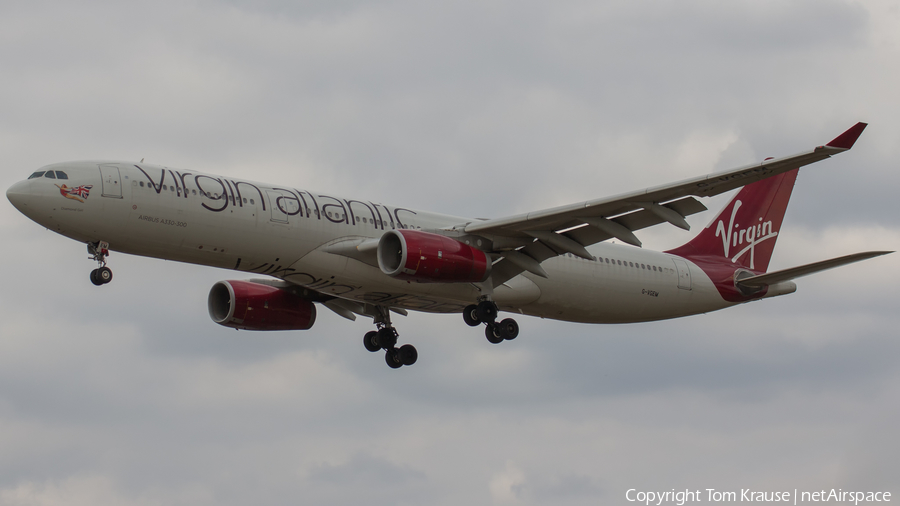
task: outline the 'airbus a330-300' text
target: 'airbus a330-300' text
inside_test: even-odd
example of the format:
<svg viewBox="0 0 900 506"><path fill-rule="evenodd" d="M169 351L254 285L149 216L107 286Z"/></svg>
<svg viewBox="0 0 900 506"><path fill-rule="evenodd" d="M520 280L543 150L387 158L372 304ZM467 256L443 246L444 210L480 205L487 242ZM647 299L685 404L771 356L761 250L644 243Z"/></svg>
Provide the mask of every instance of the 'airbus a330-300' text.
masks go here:
<svg viewBox="0 0 900 506"><path fill-rule="evenodd" d="M795 291L794 278L887 253L882 251L858 253L775 272L766 272L799 168L850 149L867 126L860 122L830 142L803 153L626 194L502 218L484 220L438 214L296 188L247 181L141 163L90 161L46 165L6 191L9 201L30 220L84 244L98 265L89 277L96 286L112 281L106 257L113 251L243 271L266 278L220 281L213 286L208 297L209 315L218 324L245 330L305 330L314 326L317 304L353 321L358 315L372 318L376 329L365 334L363 341L369 352L384 350L387 364L394 368L415 363L418 355L413 345L397 346L398 335L390 316L414 311L461 314L469 326L484 325L486 337L493 344L518 337L517 320L497 316L501 311L575 322L610 323L651 321L702 313ZM707 197L742 188L711 223L684 246L662 252L644 250L634 231L665 222L689 230L685 217L707 209L696 197Z"/></svg>

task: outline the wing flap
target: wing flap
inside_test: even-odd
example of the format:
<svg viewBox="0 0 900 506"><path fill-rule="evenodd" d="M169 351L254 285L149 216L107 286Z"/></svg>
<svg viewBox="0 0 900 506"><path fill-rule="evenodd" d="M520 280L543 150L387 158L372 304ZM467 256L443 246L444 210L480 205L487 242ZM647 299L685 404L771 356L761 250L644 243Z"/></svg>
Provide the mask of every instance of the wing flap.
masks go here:
<svg viewBox="0 0 900 506"><path fill-rule="evenodd" d="M656 213L644 209L639 211L629 213L609 220L611 222L620 226L629 231L635 231L662 223L667 222ZM592 225L588 225L567 231L566 235L586 246L613 238L617 238L623 242L640 246L640 241L637 245L622 237L617 237L612 234L613 230L604 230ZM684 217L708 210L705 206L693 197L688 197L668 203L663 206Z"/></svg>

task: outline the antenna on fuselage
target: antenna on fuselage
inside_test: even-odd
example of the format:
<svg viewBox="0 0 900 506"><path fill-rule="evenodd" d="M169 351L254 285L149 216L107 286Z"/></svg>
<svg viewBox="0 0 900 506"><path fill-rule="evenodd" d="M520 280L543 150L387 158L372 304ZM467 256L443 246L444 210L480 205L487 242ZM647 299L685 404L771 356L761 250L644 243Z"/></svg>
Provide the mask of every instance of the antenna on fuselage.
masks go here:
<svg viewBox="0 0 900 506"><path fill-rule="evenodd" d="M143 157L139 163L143 163L144 162L144 158Z"/></svg>

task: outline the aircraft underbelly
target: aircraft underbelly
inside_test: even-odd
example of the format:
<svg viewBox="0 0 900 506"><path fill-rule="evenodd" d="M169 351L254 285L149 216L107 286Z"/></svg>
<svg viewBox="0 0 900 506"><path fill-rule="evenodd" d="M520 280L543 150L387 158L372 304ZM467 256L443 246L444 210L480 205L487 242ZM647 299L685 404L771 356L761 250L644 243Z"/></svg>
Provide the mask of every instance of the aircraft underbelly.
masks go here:
<svg viewBox="0 0 900 506"><path fill-rule="evenodd" d="M540 300L524 309L526 313L548 318L587 323L627 323L657 320L684 316L716 310L732 305L722 299L711 282L699 268L690 264L691 286L687 289L681 276L669 259L665 257L652 262L667 265L663 273L639 267L611 267L604 263L594 262L577 263L567 269L549 270L550 279L534 278L542 293Z"/></svg>

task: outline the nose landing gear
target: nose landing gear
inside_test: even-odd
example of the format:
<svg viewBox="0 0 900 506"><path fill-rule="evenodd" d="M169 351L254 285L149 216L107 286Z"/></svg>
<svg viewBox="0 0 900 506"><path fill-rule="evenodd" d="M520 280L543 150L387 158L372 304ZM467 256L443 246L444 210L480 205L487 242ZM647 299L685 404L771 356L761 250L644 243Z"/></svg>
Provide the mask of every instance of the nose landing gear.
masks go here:
<svg viewBox="0 0 900 506"><path fill-rule="evenodd" d="M519 329L517 322L511 318L507 318L497 323L498 308L492 300L484 299L476 304L467 306L463 311L463 317L465 322L470 326L476 326L482 323L486 324L485 331L485 335L488 341L494 344L498 344L503 341L515 339L518 335Z"/></svg>
<svg viewBox="0 0 900 506"><path fill-rule="evenodd" d="M90 243L87 244L88 253L92 256L89 258L98 262L99 266L90 273L90 279L93 284L97 286L109 283L112 279L113 275L111 269L106 266L106 258L109 254L109 244L103 240L98 242Z"/></svg>
<svg viewBox="0 0 900 506"><path fill-rule="evenodd" d="M385 361L389 367L395 369L405 366L413 365L417 360L418 355L415 347L409 344L396 347L398 336L396 329L390 323L390 308L379 306L375 322L377 330L368 332L364 336L363 343L366 349L371 352L375 352L385 349Z"/></svg>

